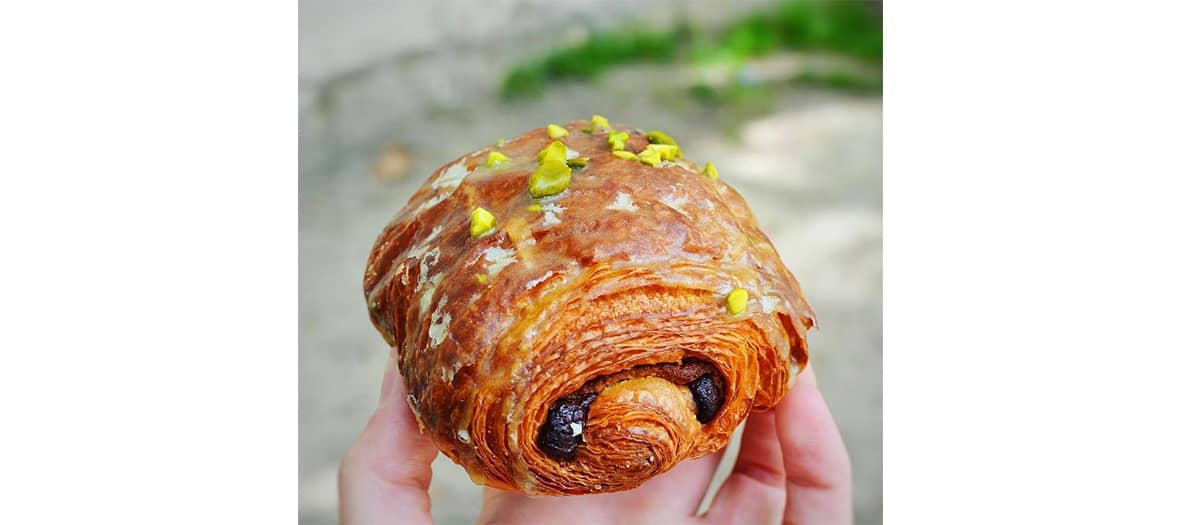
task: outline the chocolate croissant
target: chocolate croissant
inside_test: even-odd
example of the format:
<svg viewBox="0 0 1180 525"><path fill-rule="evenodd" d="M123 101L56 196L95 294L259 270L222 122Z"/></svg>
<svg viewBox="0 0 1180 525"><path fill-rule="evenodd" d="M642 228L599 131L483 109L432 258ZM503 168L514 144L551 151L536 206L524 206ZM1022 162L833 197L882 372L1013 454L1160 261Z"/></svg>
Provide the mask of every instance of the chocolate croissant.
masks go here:
<svg viewBox="0 0 1180 525"><path fill-rule="evenodd" d="M474 482L530 494L567 495L628 490L684 461L718 451L749 412L768 410L780 400L808 360L806 333L816 322L805 297L741 197L708 164L703 168L682 159L678 144L663 132L614 127L599 115L591 120L538 129L460 157L436 171L385 228L372 249L363 280L371 321L397 353L412 412L442 452L464 467Z"/></svg>

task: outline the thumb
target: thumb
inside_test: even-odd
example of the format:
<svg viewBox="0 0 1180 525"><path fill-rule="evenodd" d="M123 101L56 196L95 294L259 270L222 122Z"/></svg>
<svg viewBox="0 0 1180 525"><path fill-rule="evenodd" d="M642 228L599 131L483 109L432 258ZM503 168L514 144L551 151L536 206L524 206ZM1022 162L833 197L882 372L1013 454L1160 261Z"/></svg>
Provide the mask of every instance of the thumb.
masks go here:
<svg viewBox="0 0 1180 525"><path fill-rule="evenodd" d="M394 521L401 523L430 523L430 500L428 492L432 474L430 465L438 452L430 437L420 432L417 422L407 403L407 392L396 363L392 355L383 382L381 399L374 414L343 460L339 471L340 523L380 523Z"/></svg>

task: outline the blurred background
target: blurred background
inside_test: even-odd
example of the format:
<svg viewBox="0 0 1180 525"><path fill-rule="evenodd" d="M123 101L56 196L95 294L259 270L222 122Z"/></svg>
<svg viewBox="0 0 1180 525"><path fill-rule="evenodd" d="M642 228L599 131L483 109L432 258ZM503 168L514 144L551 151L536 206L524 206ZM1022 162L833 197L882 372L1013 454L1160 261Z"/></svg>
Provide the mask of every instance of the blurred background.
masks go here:
<svg viewBox="0 0 1180 525"><path fill-rule="evenodd" d="M372 412L389 349L369 323L361 290L361 276L371 244L384 225L435 168L477 147L544 125L602 114L613 122L663 130L675 136L690 160L713 160L724 179L742 193L814 306L821 328L810 333L812 362L848 446L853 465L857 524L881 522L881 247L881 3L860 1L714 1L436 0L429 2L299 0L299 230L299 494L301 523L335 523L338 462ZM436 521L443 524L471 523L479 510L480 491L459 467L440 455L431 489Z"/></svg>

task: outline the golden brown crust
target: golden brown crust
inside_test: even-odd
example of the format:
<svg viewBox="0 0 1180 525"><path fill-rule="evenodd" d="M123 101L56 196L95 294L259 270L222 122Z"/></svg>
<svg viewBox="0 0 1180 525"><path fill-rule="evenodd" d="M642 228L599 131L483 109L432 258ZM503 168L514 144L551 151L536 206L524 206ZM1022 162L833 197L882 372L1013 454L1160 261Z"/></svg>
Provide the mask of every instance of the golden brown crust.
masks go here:
<svg viewBox="0 0 1180 525"><path fill-rule="evenodd" d="M372 322L396 349L412 409L441 451L465 468L476 482L532 494L576 494L630 489L679 462L719 450L749 411L773 407L807 361L806 333L815 317L797 284L754 219L744 200L724 182L701 175L697 166L687 161L666 162L656 167L612 156L604 132L586 134L586 121L574 121L563 141L574 155L588 158L587 167L574 170L568 189L557 195L534 200L528 193L528 177L536 165L536 154L551 142L541 127L497 147L486 147L437 170L377 238L363 280ZM703 425L693 416L693 399L686 387L662 377L617 376L591 404L581 446L572 461L559 461L540 451L536 441L550 405L593 381L643 365L679 363L689 358L711 363L725 381L724 404L715 418ZM480 206L496 216L496 229L474 240L469 233L471 211ZM734 316L726 310L726 295L734 288L747 289L750 297L745 312ZM484 165L489 151L501 151L511 160L492 169ZM627 149L638 153L648 145L641 132L632 131Z"/></svg>

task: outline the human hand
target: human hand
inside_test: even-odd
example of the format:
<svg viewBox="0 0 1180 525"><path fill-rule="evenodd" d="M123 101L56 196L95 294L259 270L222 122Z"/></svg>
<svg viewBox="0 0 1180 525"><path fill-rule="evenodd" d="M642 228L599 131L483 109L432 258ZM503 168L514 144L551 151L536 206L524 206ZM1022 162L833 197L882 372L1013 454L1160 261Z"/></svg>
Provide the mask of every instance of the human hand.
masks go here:
<svg viewBox="0 0 1180 525"><path fill-rule="evenodd" d="M485 487L479 523L766 523L835 525L852 524L851 479L849 458L834 421L816 385L814 372L808 367L774 410L749 415L734 469L704 516L694 516L720 459L721 452L680 464L636 489L627 492L566 497L532 497ZM439 452L426 434L421 433L405 401L406 391L393 358L386 371L377 410L342 462L339 474L341 523L350 524L389 523L430 523L430 497L431 463Z"/></svg>

